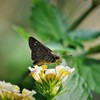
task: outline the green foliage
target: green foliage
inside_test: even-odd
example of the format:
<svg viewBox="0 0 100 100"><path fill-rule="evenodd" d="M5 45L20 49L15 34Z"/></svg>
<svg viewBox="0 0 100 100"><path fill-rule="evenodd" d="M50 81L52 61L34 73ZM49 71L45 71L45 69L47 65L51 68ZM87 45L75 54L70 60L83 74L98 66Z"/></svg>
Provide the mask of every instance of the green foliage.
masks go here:
<svg viewBox="0 0 100 100"><path fill-rule="evenodd" d="M71 39L75 41L79 40L80 42L87 41L95 39L99 36L100 36L100 31L96 31L88 30L81 30L79 31L73 31L68 34L68 35Z"/></svg>
<svg viewBox="0 0 100 100"><path fill-rule="evenodd" d="M40 0L40 2L36 3L34 3L34 7L32 8L32 12L31 19L33 27L34 30L39 37L45 39L45 40L52 39L52 41L56 41L53 43L57 44L57 43L61 45L56 45L59 47L59 51L60 53L62 52L65 54L71 52L72 48L74 50L73 53L75 53L77 52L77 48L81 48L81 50L82 54L78 54L78 56L72 58L70 61L70 63L72 59L72 66L75 66L77 74L72 76L70 80L67 85L67 86L69 89L69 91L63 96L69 100L90 100L90 95L88 91L89 89L94 91L98 93L100 93L100 83L99 85L100 80L99 75L100 77L100 70L99 66L100 66L100 62L98 62L99 64L95 63L89 59L87 60L86 61L87 57L85 57L89 54L92 54L100 52L100 46L96 46L92 48L88 51L84 51L85 46L84 48L83 42L90 41L94 40L95 39L100 36L100 32L98 31L86 30L82 30L76 31L72 30L69 32L65 29L67 29L67 23L65 23L63 17L65 15L61 15L61 11L60 13L57 8L51 5L50 3ZM60 100L62 98L62 95L60 99L60 97L56 100ZM64 97L63 100L65 100ZM85 85L86 83L86 87ZM90 63L87 63L88 62Z"/></svg>
<svg viewBox="0 0 100 100"><path fill-rule="evenodd" d="M66 85L67 89L67 92L57 97L56 100L91 100L90 90L89 92L87 85L83 79L82 80L82 76L81 78L77 73L75 73L71 75L68 80Z"/></svg>
<svg viewBox="0 0 100 100"><path fill-rule="evenodd" d="M93 54L100 53L100 45L96 45L98 46L93 47L88 50L86 54Z"/></svg>
<svg viewBox="0 0 100 100"><path fill-rule="evenodd" d="M27 33L23 28L22 28L14 25L13 27L15 30L17 32L23 37L26 39L30 38L29 37L28 31Z"/></svg>
<svg viewBox="0 0 100 100"><path fill-rule="evenodd" d="M98 93L100 93L100 81L99 83L100 79L99 75L100 73L100 66L99 68L100 64L100 60L95 60L97 59L88 58L83 56L81 57L77 58L79 57L75 58L77 57L73 58L72 62L73 60L73 64L76 68L76 70L80 77L82 77L86 83L88 87L88 89L89 89Z"/></svg>
<svg viewBox="0 0 100 100"><path fill-rule="evenodd" d="M31 19L34 30L39 36L40 37L44 39L60 40L63 38L64 38L64 34L66 30L66 26L63 24L63 20L64 21L62 17L64 17L57 11L59 10L55 9L55 7L51 5L47 2L46 1L42 1L40 0L40 2L35 2L34 7L33 5Z"/></svg>
<svg viewBox="0 0 100 100"><path fill-rule="evenodd" d="M9 36L5 39L5 43L2 45L6 46L6 48L2 47L3 48L3 52L4 52L6 56L5 65L6 63L5 67L7 67L7 70L5 75L6 79L3 80L8 81L10 81L12 83L17 83L18 85L18 82L21 76L23 75L24 71L26 71L28 66L30 65L31 61L30 54L29 56L30 51L31 50L27 49L28 45L26 40L22 40L22 38L17 37L19 38L17 38L13 36L11 36L13 37ZM9 46L11 45L12 47L10 48ZM16 43L14 42L17 41Z"/></svg>
<svg viewBox="0 0 100 100"><path fill-rule="evenodd" d="M44 40L44 43L46 40L50 40L48 42L49 46L55 50L59 50L57 51L61 54L71 53L76 54L76 56L72 56L71 59L68 59L68 62L70 62L70 64L76 68L76 73L72 76L69 79L67 84L68 90L63 96L63 99L62 96L58 97L57 100L66 100L67 97L67 100L89 100L91 99L90 95L91 95L89 91L91 91L91 90L97 93L100 93L100 60L99 60L88 58L86 57L90 54L95 54L100 52L100 45L95 46L91 48L87 51L84 50L85 48L83 44L83 43L88 41L92 41L96 39L100 36L100 31L86 30L80 30L76 31L74 30L70 30L70 33L67 29L67 23L65 23L64 18L64 14L63 14L59 11L57 7L55 7L45 0L37 0L39 1L33 0L33 6L31 16L31 22L34 30L38 37L39 37ZM24 30L18 29L18 32L20 32L25 36L23 37L28 37L24 35L27 34L23 31ZM80 48L81 53L78 53L76 50ZM76 25L78 25L79 21L78 20ZM65 59L66 61L66 57L64 57ZM25 34L23 34L24 32Z"/></svg>
<svg viewBox="0 0 100 100"><path fill-rule="evenodd" d="M84 78L88 85L91 90L96 92L99 93L100 93L100 60L93 59L87 58L85 58L84 61L83 66L84 64L84 67L80 67L79 71L80 69L80 76L82 76Z"/></svg>

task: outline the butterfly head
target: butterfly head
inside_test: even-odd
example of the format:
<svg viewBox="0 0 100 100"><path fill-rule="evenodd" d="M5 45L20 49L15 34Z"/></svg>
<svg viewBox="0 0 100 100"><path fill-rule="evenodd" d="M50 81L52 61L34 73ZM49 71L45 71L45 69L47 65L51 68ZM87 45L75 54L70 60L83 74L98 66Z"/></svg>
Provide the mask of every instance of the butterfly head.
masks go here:
<svg viewBox="0 0 100 100"><path fill-rule="evenodd" d="M56 54L55 55L52 51L53 54L52 63L58 62L60 60L60 56Z"/></svg>

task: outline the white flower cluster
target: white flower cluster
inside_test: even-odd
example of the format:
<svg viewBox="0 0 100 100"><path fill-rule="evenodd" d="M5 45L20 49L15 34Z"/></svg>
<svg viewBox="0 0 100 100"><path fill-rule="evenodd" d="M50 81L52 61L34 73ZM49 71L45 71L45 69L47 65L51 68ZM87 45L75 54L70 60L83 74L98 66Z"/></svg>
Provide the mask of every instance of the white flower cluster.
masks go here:
<svg viewBox="0 0 100 100"><path fill-rule="evenodd" d="M30 91L26 89L23 89L21 94L20 92L20 88L16 85L12 85L11 83L7 83L4 81L0 81L0 100L36 100L34 99L36 98L32 97L36 92L34 90Z"/></svg>
<svg viewBox="0 0 100 100"><path fill-rule="evenodd" d="M46 65L39 66L35 65L34 68L29 67L30 72L31 71L30 75L31 74L33 78L36 82L34 83L36 83L36 87L40 94L41 94L48 98L48 97L51 98L49 97L53 98L57 95L59 95L63 89L64 84L70 74L75 70L74 68L70 68L67 66L61 66L63 65L55 66L57 67L51 69Z"/></svg>
<svg viewBox="0 0 100 100"><path fill-rule="evenodd" d="M63 82L65 82L70 74L76 69L72 68L71 68L67 66L64 66L60 65L56 67L51 69L47 69L47 66L45 65L43 65L40 67L36 65L35 64L34 68L29 67L29 71L30 70L33 77L36 81L41 82L41 78L46 77L46 75L53 75L53 74L60 78L62 81Z"/></svg>

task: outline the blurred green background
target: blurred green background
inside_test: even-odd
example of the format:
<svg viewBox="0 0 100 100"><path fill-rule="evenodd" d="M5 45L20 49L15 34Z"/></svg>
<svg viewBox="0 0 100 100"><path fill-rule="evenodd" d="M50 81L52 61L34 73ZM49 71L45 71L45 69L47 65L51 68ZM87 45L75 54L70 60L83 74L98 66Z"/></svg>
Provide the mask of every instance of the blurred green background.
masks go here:
<svg viewBox="0 0 100 100"><path fill-rule="evenodd" d="M100 0L48 0L44 0L44 2L40 2L41 0L0 0L0 80L4 80L8 82L10 82L14 84L18 84L18 82L28 68L28 66L32 65L31 54L31 52L28 45L28 40L21 35L25 36L26 32L37 38L43 43L53 50L60 54L61 55L72 55L72 57L63 57L64 59L68 64L68 65L76 68L76 73L70 78L69 79L68 87L70 87L71 91L67 94L62 95L56 99L58 100L62 99L65 100L66 96L68 100L90 100L91 94L93 100L100 100L100 95L99 97L100 91L100 4ZM26 83L25 87L30 88L31 85L30 80L27 80L22 84ZM16 30L15 31L14 25L21 27ZM52 43L51 41L52 38Z"/></svg>

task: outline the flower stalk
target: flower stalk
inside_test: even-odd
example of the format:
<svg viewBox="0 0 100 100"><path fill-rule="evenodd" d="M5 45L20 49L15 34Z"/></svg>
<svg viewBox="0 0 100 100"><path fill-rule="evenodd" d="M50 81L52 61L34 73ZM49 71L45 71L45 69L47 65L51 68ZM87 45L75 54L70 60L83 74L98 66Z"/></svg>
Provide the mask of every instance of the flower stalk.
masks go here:
<svg viewBox="0 0 100 100"><path fill-rule="evenodd" d="M35 85L39 93L46 97L47 99L48 100L55 100L55 97L60 94L63 89L64 84L66 81L68 77L74 70L74 68L72 68L72 69L67 66L61 66L63 65L55 66L57 67L50 69L51 68L47 68L49 67L45 65L39 66L35 65L37 66L34 66L34 68L29 67L29 70L32 72L30 73L35 80Z"/></svg>
<svg viewBox="0 0 100 100"><path fill-rule="evenodd" d="M47 100L55 100L55 98L53 97L47 97Z"/></svg>

